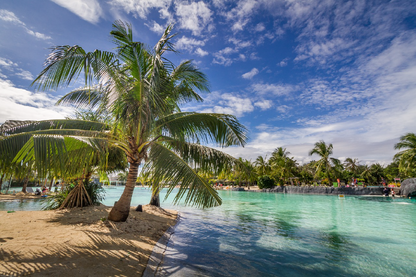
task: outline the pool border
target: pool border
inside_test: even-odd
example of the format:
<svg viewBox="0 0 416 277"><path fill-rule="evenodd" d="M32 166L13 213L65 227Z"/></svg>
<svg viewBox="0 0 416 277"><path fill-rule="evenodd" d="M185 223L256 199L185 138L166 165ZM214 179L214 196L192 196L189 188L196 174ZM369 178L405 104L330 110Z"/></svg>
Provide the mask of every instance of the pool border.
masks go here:
<svg viewBox="0 0 416 277"><path fill-rule="evenodd" d="M146 267L144 271L142 276L145 277L151 277L156 276L157 272L159 269L163 261L164 255L167 248L167 246L171 237L174 233L176 226L179 224L181 217L180 213L178 212L176 224L174 226L170 226L168 229L158 241L154 247L150 256Z"/></svg>

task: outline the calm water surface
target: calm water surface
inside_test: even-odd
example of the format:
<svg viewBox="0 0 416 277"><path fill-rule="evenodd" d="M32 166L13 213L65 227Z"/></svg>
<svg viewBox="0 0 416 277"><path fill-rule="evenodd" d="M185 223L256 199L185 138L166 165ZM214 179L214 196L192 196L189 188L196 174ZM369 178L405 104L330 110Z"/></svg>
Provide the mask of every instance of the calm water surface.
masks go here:
<svg viewBox="0 0 416 277"><path fill-rule="evenodd" d="M219 207L203 210L180 206L173 207L169 200L162 203L162 207L179 209L182 216L168 245L163 265L158 272L160 276L416 276L416 200L395 199L379 197L352 197L340 198L332 196L220 191L224 204ZM151 198L149 189L136 188L131 205L147 204ZM113 205L122 192L122 187L108 188L105 205ZM0 203L0 210L11 209L10 203ZM31 203L26 210L39 209L40 204ZM25 208L23 203L15 203L16 207Z"/></svg>

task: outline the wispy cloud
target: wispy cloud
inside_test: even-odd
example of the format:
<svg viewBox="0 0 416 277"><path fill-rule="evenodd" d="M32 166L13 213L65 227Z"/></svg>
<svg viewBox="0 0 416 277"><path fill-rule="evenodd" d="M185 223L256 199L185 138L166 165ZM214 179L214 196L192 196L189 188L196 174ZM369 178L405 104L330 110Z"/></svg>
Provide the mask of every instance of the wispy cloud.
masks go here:
<svg viewBox="0 0 416 277"><path fill-rule="evenodd" d="M143 1L131 0L113 0L109 2L113 7L123 9L125 12L130 13L137 17L137 16L143 19L147 19L147 17L151 10L154 9L158 10L160 17L169 20L167 21L172 21L172 17L171 13L169 9L172 3L172 0L147 0Z"/></svg>
<svg viewBox="0 0 416 277"><path fill-rule="evenodd" d="M196 54L202 57L203 57L209 54L207 51L205 51L202 49L198 47L195 51L195 55Z"/></svg>
<svg viewBox="0 0 416 277"><path fill-rule="evenodd" d="M145 25L149 27L150 30L158 34L163 34L166 28L165 28L161 25L156 22L157 21L152 21L151 24L145 23Z"/></svg>
<svg viewBox="0 0 416 277"><path fill-rule="evenodd" d="M26 26L26 24L19 19L13 12L6 10L2 10L4 9L0 10L0 19L7 22L10 22L16 25L21 27L30 35L43 40L47 40L51 39L51 37L41 33L34 31L30 28Z"/></svg>
<svg viewBox="0 0 416 277"><path fill-rule="evenodd" d="M255 101L254 106L260 107L259 108L264 111L265 110L267 110L271 108L273 104L274 103L270 100L261 100L256 102Z"/></svg>
<svg viewBox="0 0 416 277"><path fill-rule="evenodd" d="M255 0L242 0L244 1L239 1L237 2L237 6L225 13L225 17L230 21L233 22L231 29L235 32L242 31L243 29L247 24L250 20L250 16L255 12L258 5L257 1Z"/></svg>
<svg viewBox="0 0 416 277"><path fill-rule="evenodd" d="M214 56L213 63L229 66L233 63L233 59L229 57L232 54L237 53L237 50L233 48L229 47L227 47L213 54Z"/></svg>
<svg viewBox="0 0 416 277"><path fill-rule="evenodd" d="M260 72L259 71L257 68L253 68L252 70L246 73L242 74L242 77L246 79L251 79Z"/></svg>
<svg viewBox="0 0 416 277"><path fill-rule="evenodd" d="M6 69L8 71L12 73L10 74L17 76L22 79L27 80L33 80L34 78L31 72L24 70L19 67L17 63L15 63L12 61L11 60L0 57L0 68ZM4 74L2 77L5 78L6 78Z"/></svg>
<svg viewBox="0 0 416 277"><path fill-rule="evenodd" d="M278 84L256 83L251 86L252 90L259 95L280 96L288 95L289 94L297 89L295 86L287 84Z"/></svg>
<svg viewBox="0 0 416 277"><path fill-rule="evenodd" d="M177 40L176 44L175 44L177 49L181 50L182 49L189 51L187 52L191 52L195 49L194 48L199 46L200 47L205 45L205 41L201 40L198 40L194 38L190 38L185 36L182 36L181 38Z"/></svg>

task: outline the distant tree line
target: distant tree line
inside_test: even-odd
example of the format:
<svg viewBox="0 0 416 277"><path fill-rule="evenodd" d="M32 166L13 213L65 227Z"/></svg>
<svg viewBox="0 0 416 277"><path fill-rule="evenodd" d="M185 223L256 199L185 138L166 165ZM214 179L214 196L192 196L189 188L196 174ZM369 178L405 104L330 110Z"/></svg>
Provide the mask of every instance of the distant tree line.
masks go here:
<svg viewBox="0 0 416 277"><path fill-rule="evenodd" d="M393 157L393 161L385 167L379 163L369 164L362 164L357 158L347 158L343 161L333 157L333 145L320 141L316 143L309 153L310 156L315 155L319 156L319 159L300 165L294 158L289 156L290 152L285 148L279 147L274 150L269 158L266 156L258 156L254 162L240 158L240 160L244 166L237 166L228 170L215 177L210 176L211 182L250 186L258 182L261 187L265 181L267 184L280 185L288 184L291 185L312 184L331 185L338 180L344 183L351 183L353 179L357 179L359 184L372 185L380 185L383 181L387 183L395 182L395 178L405 179L416 177L416 136L413 132L400 137L400 141L394 146L399 152Z"/></svg>

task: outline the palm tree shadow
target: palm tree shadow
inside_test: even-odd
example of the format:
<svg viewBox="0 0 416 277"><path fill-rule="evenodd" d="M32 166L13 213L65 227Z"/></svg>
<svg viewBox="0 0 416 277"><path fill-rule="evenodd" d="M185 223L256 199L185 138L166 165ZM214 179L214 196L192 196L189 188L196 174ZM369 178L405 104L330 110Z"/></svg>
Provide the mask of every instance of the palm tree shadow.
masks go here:
<svg viewBox="0 0 416 277"><path fill-rule="evenodd" d="M58 212L56 216L48 222L61 225L81 225L83 229L78 238L67 240L52 246L47 246L43 249L25 248L24 244L20 249L6 250L0 248L0 276L20 276L24 275L43 276L47 275L56 276L114 276L121 275L130 276L141 275L146 267L147 261L158 238L163 232L155 228L151 230L152 226L148 221L161 221L166 220L156 215L152 215L151 219L147 218L143 219L137 212L132 212L130 216L132 221L137 221L135 228L128 228L126 223L102 222L97 224L101 217L108 214L106 210L94 212L95 220L85 220L86 213L82 208L69 212Z"/></svg>

